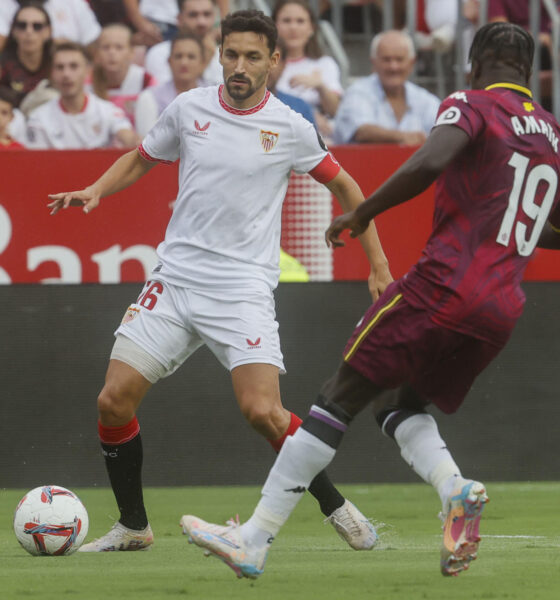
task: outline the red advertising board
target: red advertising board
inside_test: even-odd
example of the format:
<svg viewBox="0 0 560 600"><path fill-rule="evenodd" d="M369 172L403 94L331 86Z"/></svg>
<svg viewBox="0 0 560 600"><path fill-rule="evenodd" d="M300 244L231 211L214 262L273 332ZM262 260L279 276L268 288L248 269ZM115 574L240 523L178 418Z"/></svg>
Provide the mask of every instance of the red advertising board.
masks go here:
<svg viewBox="0 0 560 600"><path fill-rule="evenodd" d="M50 217L47 205L49 193L82 188L96 179L122 152L115 150L79 151L35 151L13 150L0 153L0 283L66 283L144 281L155 260L155 248L163 238L177 190L177 165L156 167L138 183L113 197L102 200L101 207L87 215L74 207ZM429 233L433 206L433 188L414 200L389 211L375 220L394 276L402 276L418 258ZM411 150L392 146L345 146L332 149L334 155L358 182L366 195L378 186L411 154ZM332 271L334 280L367 278L368 264L358 242L349 239L347 246L334 252ZM560 264L554 252L539 250L528 268L526 280L560 280ZM338 206L333 202L333 215L339 212Z"/></svg>

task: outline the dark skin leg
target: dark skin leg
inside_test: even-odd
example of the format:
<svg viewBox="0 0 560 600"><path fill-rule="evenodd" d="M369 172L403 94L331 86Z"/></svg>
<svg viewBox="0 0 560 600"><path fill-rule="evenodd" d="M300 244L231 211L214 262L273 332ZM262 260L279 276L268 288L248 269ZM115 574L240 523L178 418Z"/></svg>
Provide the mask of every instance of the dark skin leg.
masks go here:
<svg viewBox="0 0 560 600"><path fill-rule="evenodd" d="M427 404L408 383L395 390L390 390L381 388L365 377L346 363L342 363L333 377L324 384L320 392L324 399L326 406L335 406L341 409L352 419L371 403L375 417L388 410L394 410L403 409L421 412Z"/></svg>

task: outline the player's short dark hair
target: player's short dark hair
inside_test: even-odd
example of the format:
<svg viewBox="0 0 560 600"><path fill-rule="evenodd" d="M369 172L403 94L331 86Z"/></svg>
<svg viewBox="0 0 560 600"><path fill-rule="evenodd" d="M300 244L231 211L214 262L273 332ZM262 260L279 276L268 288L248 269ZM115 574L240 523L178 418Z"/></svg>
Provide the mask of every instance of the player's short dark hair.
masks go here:
<svg viewBox="0 0 560 600"><path fill-rule="evenodd" d="M87 49L82 45L78 43L70 41L65 41L55 45L52 53L53 59L57 53L65 51L73 51L78 52L83 55L83 56L88 63L92 60Z"/></svg>
<svg viewBox="0 0 560 600"><path fill-rule="evenodd" d="M470 49L469 56L471 63L500 63L515 68L527 78L531 72L535 47L534 39L525 29L515 24L503 22L495 22L484 25L476 33Z"/></svg>
<svg viewBox="0 0 560 600"><path fill-rule="evenodd" d="M12 106L12 110L17 104L17 97L15 92L10 88L6 86L0 86L0 101L6 102Z"/></svg>
<svg viewBox="0 0 560 600"><path fill-rule="evenodd" d="M252 9L248 10L240 10L227 15L225 19L223 19L221 23L222 43L229 34L236 32L253 32L266 38L268 47L271 55L275 51L277 40L277 30L273 20L261 11Z"/></svg>

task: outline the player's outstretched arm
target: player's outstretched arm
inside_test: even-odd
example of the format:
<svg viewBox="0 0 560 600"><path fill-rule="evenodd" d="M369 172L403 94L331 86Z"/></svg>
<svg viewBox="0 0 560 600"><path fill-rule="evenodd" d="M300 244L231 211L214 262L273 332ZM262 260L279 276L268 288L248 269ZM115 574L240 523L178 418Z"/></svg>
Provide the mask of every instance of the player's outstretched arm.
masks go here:
<svg viewBox="0 0 560 600"><path fill-rule="evenodd" d="M470 137L461 129L452 125L441 125L433 128L425 144L418 150L382 185L364 202L350 214L344 215L334 220L326 233L327 243L335 247L345 244L338 238L345 229L349 229L353 238L365 231L368 224L374 217L388 209L410 200L427 189L445 169L466 147L470 141Z"/></svg>
<svg viewBox="0 0 560 600"><path fill-rule="evenodd" d="M88 213L99 205L101 199L124 189L133 184L151 169L156 163L144 160L136 148L118 158L113 164L96 182L82 190L52 194L48 196L51 201L47 206L51 209L50 215L54 215L61 209L65 209L71 206L82 206L84 212Z"/></svg>
<svg viewBox="0 0 560 600"><path fill-rule="evenodd" d="M368 286L374 302L385 289L393 280L375 225L373 221L365 224L363 230L359 232L359 239L365 251L371 266L368 282ZM336 177L326 184L328 188L336 197L346 214L353 214L355 209L364 201L363 193L356 182L344 169L340 169Z"/></svg>

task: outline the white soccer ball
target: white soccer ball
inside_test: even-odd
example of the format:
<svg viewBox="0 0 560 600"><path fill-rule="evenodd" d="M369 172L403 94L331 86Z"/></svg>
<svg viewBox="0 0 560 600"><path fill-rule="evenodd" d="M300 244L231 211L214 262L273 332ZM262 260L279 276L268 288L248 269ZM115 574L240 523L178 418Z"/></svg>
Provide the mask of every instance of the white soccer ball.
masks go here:
<svg viewBox="0 0 560 600"><path fill-rule="evenodd" d="M60 486L49 485L35 488L26 494L20 501L15 511L14 520L14 530L17 538L22 547L32 555L68 555L74 553L83 542L87 534L89 523L88 515L86 509L78 497L71 491Z"/></svg>

